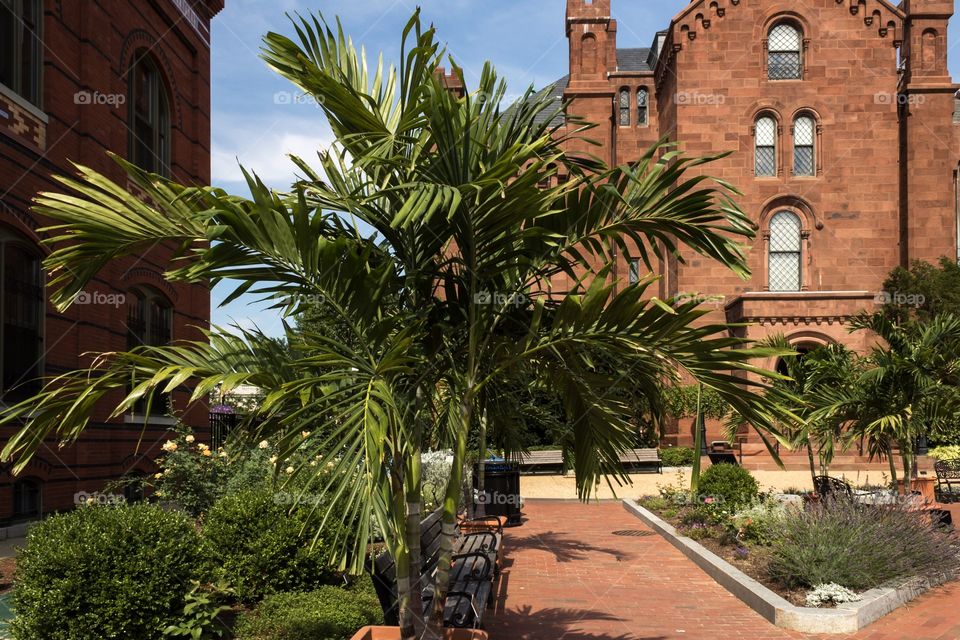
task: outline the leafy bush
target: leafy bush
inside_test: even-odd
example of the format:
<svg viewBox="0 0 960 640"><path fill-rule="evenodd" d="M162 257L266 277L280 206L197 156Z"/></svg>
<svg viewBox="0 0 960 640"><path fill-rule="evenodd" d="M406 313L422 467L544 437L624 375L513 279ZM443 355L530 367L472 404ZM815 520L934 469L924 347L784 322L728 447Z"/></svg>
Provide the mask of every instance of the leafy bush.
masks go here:
<svg viewBox="0 0 960 640"><path fill-rule="evenodd" d="M783 518L787 517L789 508L783 503L774 499L766 499L736 512L729 520L730 526L735 532L738 540L753 542L762 545L767 545L771 544Z"/></svg>
<svg viewBox="0 0 960 640"><path fill-rule="evenodd" d="M315 591L304 593L283 593L267 597L254 611L244 614L240 619L235 630L237 640L349 640L358 629L367 625L382 624L383 620L381 607L375 595L364 589L349 589L327 586Z"/></svg>
<svg viewBox="0 0 960 640"><path fill-rule="evenodd" d="M663 466L668 467L678 467L689 466L693 464L695 458L694 449L687 447L668 447L660 450L660 456Z"/></svg>
<svg viewBox="0 0 960 640"><path fill-rule="evenodd" d="M698 490L703 495L721 497L728 508L734 509L749 504L755 500L759 493L759 486L757 482L749 472L738 465L726 464L717 464L706 469L701 476Z"/></svg>
<svg viewBox="0 0 960 640"><path fill-rule="evenodd" d="M814 587L818 585L833 583L857 590L873 588L893 579L922 575L934 572L954 572L958 565L958 551L946 533L931 527L927 516L903 504L874 507L843 499L836 499L810 506L782 520L774 542L768 571L772 578L789 587Z"/></svg>
<svg viewBox="0 0 960 640"><path fill-rule="evenodd" d="M92 638L106 638L128 640L151 640L161 638L162 629L180 620L190 582L199 576L201 563L200 540L191 522L183 515L166 511L154 506L141 504L130 506L85 506L67 514L53 516L35 526L28 535L25 548L18 557L12 605L18 613L11 626L16 640L74 640Z"/></svg>
<svg viewBox="0 0 960 640"><path fill-rule="evenodd" d="M306 505L296 508L291 512L288 505L291 494L254 489L223 497L208 512L203 529L204 545L213 575L226 581L234 590L240 600L250 601L278 591L308 590L330 582L334 576L328 567L329 549L327 542L336 535L335 524L328 522L322 535L311 550L311 544L319 523L312 516L312 506Z"/></svg>
<svg viewBox="0 0 960 640"><path fill-rule="evenodd" d="M960 446L954 445L956 446L947 446L937 447L929 450L929 456L939 461L949 461L960 460Z"/></svg>
<svg viewBox="0 0 960 640"><path fill-rule="evenodd" d="M453 455L450 451L423 452L421 459L422 469L422 483L423 509L424 513L428 513L439 507L443 501L452 471Z"/></svg>

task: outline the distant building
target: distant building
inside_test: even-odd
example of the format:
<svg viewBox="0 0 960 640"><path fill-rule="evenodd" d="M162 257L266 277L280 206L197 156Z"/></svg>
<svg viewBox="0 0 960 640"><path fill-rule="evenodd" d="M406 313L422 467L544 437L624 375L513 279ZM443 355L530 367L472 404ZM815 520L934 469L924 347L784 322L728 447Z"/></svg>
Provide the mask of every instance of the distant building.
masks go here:
<svg viewBox="0 0 960 640"><path fill-rule="evenodd" d="M48 303L41 263L47 249L40 243L48 235L37 230L50 223L29 212L31 200L39 191L62 189L50 176L72 173L71 161L123 178L105 152L113 151L145 168L187 184L210 183L210 21L224 6L223 0L160 0L149 2L64 2L60 0L0 0L0 319L0 402L9 404L34 393L40 376L51 376L88 364L87 352L102 352L199 336L197 328L209 325L209 288L202 285L169 284L161 277L172 252L164 246L149 248L136 258L111 263L63 315ZM171 421L155 417L144 429L142 417L134 414L107 421L108 407L116 398L104 405L79 445L61 449L51 441L18 479L10 475L8 466L0 470L0 524L31 518L43 512L71 508L77 492L99 490L108 479L149 472ZM206 425L206 407L196 407L184 416L189 423ZM175 408L186 409L187 389L172 393Z"/></svg>
<svg viewBox="0 0 960 640"><path fill-rule="evenodd" d="M779 0L694 0L657 33L650 48L618 49L618 27L608 0L567 0L566 31L569 41L569 74L547 89L559 99L575 99L570 111L599 125L586 134L603 145L571 148L603 156L611 164L632 163L663 136L691 155L705 155L731 151L733 155L707 166L705 172L733 183L743 194L736 202L751 216L759 232L748 257L753 276L745 282L721 266L684 250L685 263L670 257L658 263L661 296L695 295L716 308L713 319L755 323L743 332L752 339L782 332L798 349L839 341L861 350L867 348L867 336L848 334L845 325L852 315L886 300L881 285L892 268L917 260L935 261L941 256L957 256L958 148L954 84L947 69L948 23L954 12L953 0L904 0L897 6L885 0L810 0L802 3ZM640 277L645 270L635 255L621 256L617 275L625 281ZM674 433L671 440L689 442L689 433ZM558 280L558 291L571 283Z"/></svg>

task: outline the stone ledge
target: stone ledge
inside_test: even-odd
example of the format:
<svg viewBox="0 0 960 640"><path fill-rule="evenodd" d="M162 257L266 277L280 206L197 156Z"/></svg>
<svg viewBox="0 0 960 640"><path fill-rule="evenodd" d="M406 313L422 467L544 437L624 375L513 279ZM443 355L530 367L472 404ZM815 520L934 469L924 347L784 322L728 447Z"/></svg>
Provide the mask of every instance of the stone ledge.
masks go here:
<svg viewBox="0 0 960 640"><path fill-rule="evenodd" d="M833 609L821 609L795 606L756 580L748 576L692 539L679 535L674 527L631 500L622 500L624 508L652 528L726 589L770 622L782 628L809 633L827 633L846 634L856 632L936 586L947 581L947 575L932 579L912 579L896 588L879 588L864 592L862 601L840 605Z"/></svg>

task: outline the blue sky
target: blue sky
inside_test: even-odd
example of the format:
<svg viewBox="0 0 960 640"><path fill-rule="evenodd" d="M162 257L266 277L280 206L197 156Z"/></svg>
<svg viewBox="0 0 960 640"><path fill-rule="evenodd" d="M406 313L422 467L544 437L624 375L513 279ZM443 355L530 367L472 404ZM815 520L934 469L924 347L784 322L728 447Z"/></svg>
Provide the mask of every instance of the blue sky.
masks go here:
<svg viewBox="0 0 960 640"><path fill-rule="evenodd" d="M321 12L329 18L339 16L356 43L365 45L370 60L382 51L387 62L399 59L399 34L418 3L410 0L327 0L319 3L300 0L227 0L225 10L214 20L212 47L213 183L241 196L246 193L237 162L259 173L267 183L279 189L288 187L294 176L286 152L313 158L316 149L330 142L331 136L320 111L314 105L294 102L292 85L272 73L258 57L261 36L268 31L293 33L285 12ZM542 87L567 73L567 45L564 30L565 0L420 0L425 22L433 22L451 54L464 71L468 85L475 85L484 62L490 59L510 84L510 93L521 93L529 84ZM655 32L664 28L689 0L613 0L613 14L618 20L618 47L649 47ZM235 323L249 327L255 324L270 334L279 335L281 327L277 313L264 311L249 298L240 299L221 309L216 308L226 292L221 287L213 292L213 322L222 325ZM950 65L953 70L960 68L960 17L950 33ZM956 0L959 17L960 0Z"/></svg>

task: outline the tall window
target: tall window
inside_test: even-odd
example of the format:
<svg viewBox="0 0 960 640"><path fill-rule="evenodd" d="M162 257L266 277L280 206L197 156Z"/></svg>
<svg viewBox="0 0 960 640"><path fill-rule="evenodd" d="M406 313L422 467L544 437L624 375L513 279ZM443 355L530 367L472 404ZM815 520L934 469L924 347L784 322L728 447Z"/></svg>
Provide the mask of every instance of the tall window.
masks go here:
<svg viewBox="0 0 960 640"><path fill-rule="evenodd" d="M25 399L35 394L39 389L39 378L41 374L42 326L44 311L44 295L40 259L31 246L11 236L0 233L0 315L2 319L0 326L0 369L2 376L2 402L9 403Z"/></svg>
<svg viewBox="0 0 960 640"><path fill-rule="evenodd" d="M169 175L170 154L170 103L165 86L158 69L146 53L139 53L129 73L130 93L130 158L133 163L145 170L167 176Z"/></svg>
<svg viewBox="0 0 960 640"><path fill-rule="evenodd" d="M39 106L41 102L40 95L42 64L41 31L42 27L42 0L0 0L0 82L7 87L33 104Z"/></svg>
<svg viewBox="0 0 960 640"><path fill-rule="evenodd" d="M641 87L637 93L637 98L638 126L647 126L649 121L649 98L648 89Z"/></svg>
<svg viewBox="0 0 960 640"><path fill-rule="evenodd" d="M631 115L630 92L628 89L624 88L619 91L619 126L624 127L630 126L631 122Z"/></svg>
<svg viewBox="0 0 960 640"><path fill-rule="evenodd" d="M763 177L776 176L777 170L776 151L777 123L775 119L769 116L762 116L756 121L755 132L755 175Z"/></svg>
<svg viewBox="0 0 960 640"><path fill-rule="evenodd" d="M769 290L784 292L801 290L801 222L799 217L790 211L781 211L774 215L770 223L769 258Z"/></svg>
<svg viewBox="0 0 960 640"><path fill-rule="evenodd" d="M164 346L172 341L172 307L161 295L151 290L143 289L131 290L128 302L127 333L128 349L144 346ZM153 398L150 409L153 414L166 410L169 400L166 395L157 393ZM134 406L134 413L139 414L145 413L147 406L146 396Z"/></svg>
<svg viewBox="0 0 960 640"><path fill-rule="evenodd" d="M42 512L42 485L40 481L32 478L20 478L14 483L13 490L13 506L12 515L15 520L25 520L39 517Z"/></svg>
<svg viewBox="0 0 960 640"><path fill-rule="evenodd" d="M774 26L770 31L768 37L768 79L773 80L781 80L802 79L802 34L795 26L789 23L781 23Z"/></svg>
<svg viewBox="0 0 960 640"><path fill-rule="evenodd" d="M804 115L796 118L794 125L794 175L803 176L816 176L815 147L815 121L810 116Z"/></svg>
<svg viewBox="0 0 960 640"><path fill-rule="evenodd" d="M639 283L641 274L641 262L639 258L629 258L629 281L630 285Z"/></svg>

